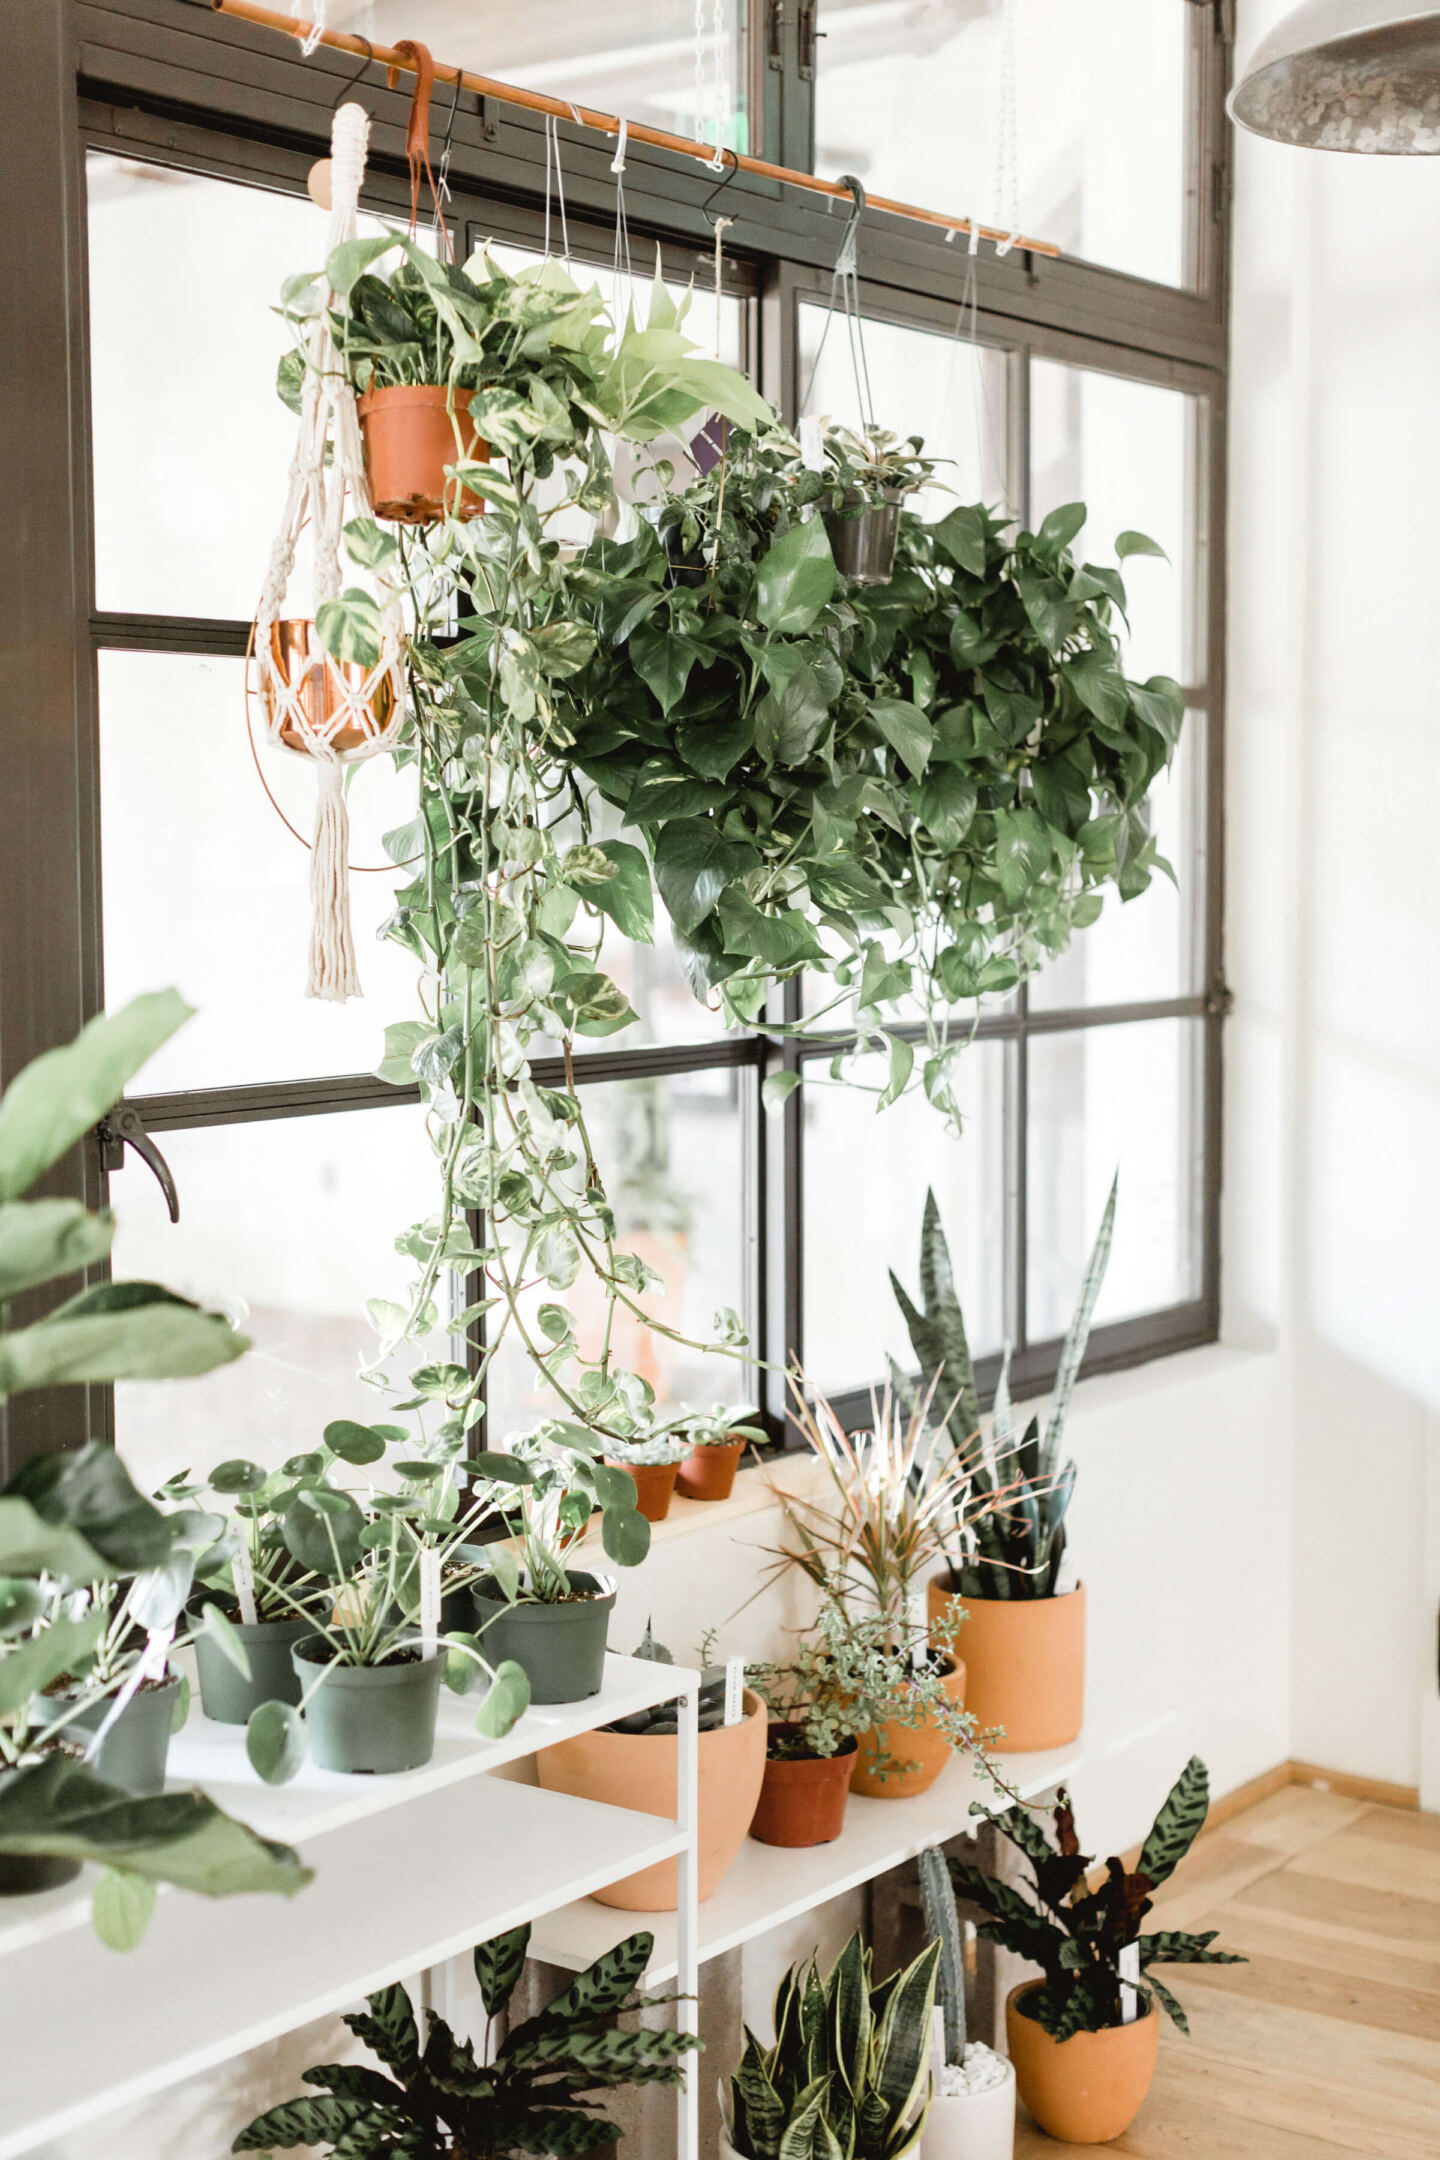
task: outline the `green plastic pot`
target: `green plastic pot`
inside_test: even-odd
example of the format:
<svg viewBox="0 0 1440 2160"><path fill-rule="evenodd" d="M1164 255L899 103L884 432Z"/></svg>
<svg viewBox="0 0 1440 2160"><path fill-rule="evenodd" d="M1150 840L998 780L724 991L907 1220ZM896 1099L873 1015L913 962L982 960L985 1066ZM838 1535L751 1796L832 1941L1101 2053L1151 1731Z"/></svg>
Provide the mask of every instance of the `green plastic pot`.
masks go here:
<svg viewBox="0 0 1440 2160"><path fill-rule="evenodd" d="M311 1633L291 1648L292 1665L307 1697L305 1712L311 1757L318 1767L350 1773L392 1774L425 1765L433 1753L439 1692L445 1664L444 1654L365 1666L326 1662L332 1651L325 1637ZM402 1646L414 1648L418 1637ZM306 1657L307 1648L320 1654Z"/></svg>
<svg viewBox="0 0 1440 2160"><path fill-rule="evenodd" d="M80 1874L81 1864L78 1860L51 1854L0 1854L0 1897L30 1895L62 1887ZM0 1774L0 1791L20 1772L12 1770Z"/></svg>
<svg viewBox="0 0 1440 2160"><path fill-rule="evenodd" d="M530 1680L532 1704L558 1704L579 1701L599 1692L602 1684L609 1623L617 1591L611 1580L574 1570L569 1578L573 1587L588 1594L559 1603L523 1601L512 1606L493 1593L493 1578L483 1578L471 1592L484 1655L493 1667L510 1658L522 1666Z"/></svg>
<svg viewBox="0 0 1440 2160"><path fill-rule="evenodd" d="M104 1781L141 1798L163 1793L169 1742L182 1684L179 1677L173 1674L160 1686L145 1684L131 1698L107 1734L90 1768ZM62 1725L66 1736L84 1747L109 1714L113 1697L91 1704L73 1719L67 1717L65 1697L40 1697L35 1704L37 1715L46 1723Z"/></svg>
<svg viewBox="0 0 1440 2160"><path fill-rule="evenodd" d="M441 1633L472 1631L474 1624L473 1579L453 1588L445 1588L442 1576ZM490 1556L488 1548L482 1544L467 1543L455 1546L449 1557L452 1563L484 1570L488 1567Z"/></svg>
<svg viewBox="0 0 1440 2160"><path fill-rule="evenodd" d="M247 1624L232 1616L221 1599L196 1598L186 1607L190 1618L198 1624L205 1605L218 1602L250 1659L250 1678L246 1678L207 1634L196 1634L193 1644L203 1711L209 1719L230 1724L245 1724L254 1710L267 1700L299 1705L302 1691L290 1656L293 1645L314 1632L314 1621L304 1618Z"/></svg>

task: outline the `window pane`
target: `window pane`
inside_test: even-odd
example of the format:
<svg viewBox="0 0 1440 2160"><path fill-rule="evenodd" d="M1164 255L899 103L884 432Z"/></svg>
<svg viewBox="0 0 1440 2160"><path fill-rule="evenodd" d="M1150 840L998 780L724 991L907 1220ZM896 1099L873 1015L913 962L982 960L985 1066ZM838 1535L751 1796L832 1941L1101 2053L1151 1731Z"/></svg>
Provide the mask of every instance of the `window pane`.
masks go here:
<svg viewBox="0 0 1440 2160"><path fill-rule="evenodd" d="M887 1352L908 1363L908 1334L888 1281L891 1268L914 1297L925 1188L933 1185L945 1227L973 1357L998 1349L1004 1332L1004 1050L996 1043L980 1043L967 1050L959 1066L964 1132L960 1141L947 1133L937 1112L917 1093L877 1114L874 1095L828 1082L824 1061L808 1062L802 1095L804 1126L803 1319L806 1378L827 1395L884 1380ZM856 1076L873 1088L884 1084L883 1060L863 1060Z"/></svg>
<svg viewBox="0 0 1440 2160"><path fill-rule="evenodd" d="M440 1179L418 1107L398 1108L175 1131L157 1136L180 1190L181 1220L170 1225L158 1187L133 1155L111 1189L120 1225L112 1256L116 1277L157 1280L235 1318L255 1345L241 1361L198 1379L116 1385L116 1432L120 1452L144 1489L184 1467L207 1467L237 1454L271 1466L316 1443L325 1423L337 1417L383 1418L385 1398L355 1377L360 1360L373 1354L377 1342L364 1311L366 1299L404 1297L414 1265L394 1251L395 1236L434 1210ZM420 1345L405 1351L405 1372L426 1360Z"/></svg>
<svg viewBox="0 0 1440 2160"><path fill-rule="evenodd" d="M582 1092L591 1141L615 1215L621 1249L635 1252L664 1278L665 1293L649 1292L642 1302L659 1320L694 1341L709 1340L717 1308L734 1306L750 1329L755 1233L753 1148L754 1088L752 1072L730 1068L592 1084ZM673 1344L621 1312L612 1339L615 1363L648 1379L660 1404L755 1403L759 1381L751 1364ZM513 1336L502 1348L488 1376L488 1441L493 1446L556 1409L556 1402L535 1386L532 1368ZM599 1354L604 1304L584 1270L563 1300L578 1319L577 1336L586 1355ZM533 1308L555 1294L539 1283L529 1301Z"/></svg>
<svg viewBox="0 0 1440 2160"><path fill-rule="evenodd" d="M943 460L934 485L914 498L923 515L939 519L956 502L999 502L1006 496L1007 356L997 348L972 343L959 324L954 337L866 317L863 326L864 368L877 425L900 435L923 435L926 453ZM799 383L802 412L826 415L852 427L862 422L864 403L843 315L807 302L799 310Z"/></svg>
<svg viewBox="0 0 1440 2160"><path fill-rule="evenodd" d="M1117 1165L1120 1177L1112 1257L1095 1313L1100 1324L1163 1308L1198 1297L1201 1212L1201 1065L1203 1026L1199 1021L1168 1020L1107 1026L1031 1039L1028 1055L1028 1335L1032 1343L1063 1335L1072 1315L1085 1265Z"/></svg>
<svg viewBox="0 0 1440 2160"><path fill-rule="evenodd" d="M1204 982L1206 714L1188 712L1174 762L1152 787L1152 827L1161 853L1173 866L1179 887L1157 870L1146 893L1123 904L1113 887L1105 889L1103 914L1090 928L1077 934L1068 951L1030 980L1030 1008L1047 1010L1163 999L1198 993Z"/></svg>
<svg viewBox="0 0 1440 2160"><path fill-rule="evenodd" d="M359 32L380 43L413 37L429 44L439 63L453 63L507 82L545 91L674 132L715 142L717 116L722 140L732 148L748 150L745 37L749 0L682 0L609 0L607 5L576 6L575 0L527 0L523 7L478 9L472 0L331 0L331 26ZM696 16L703 16L697 43Z"/></svg>
<svg viewBox="0 0 1440 2160"><path fill-rule="evenodd" d="M1115 538L1125 530L1144 533L1164 548L1168 561L1136 555L1123 564L1132 627L1126 648L1126 671L1138 681L1160 672L1193 686L1204 680L1205 661L1199 620L1191 600L1197 578L1197 400L1188 393L1038 358L1031 366L1031 518L1035 525L1053 508L1076 501L1087 504L1090 520L1073 545L1082 560L1086 551L1098 562L1113 563Z"/></svg>
<svg viewBox="0 0 1440 2160"><path fill-rule="evenodd" d="M1021 228L1076 255L1167 284L1181 284L1185 273L1187 7L1155 0L1016 0L1015 139ZM871 191L1000 226L1009 220L997 180L1004 69L1004 0L930 0L921 8L897 5L895 0L824 0L817 58L815 170L854 172Z"/></svg>

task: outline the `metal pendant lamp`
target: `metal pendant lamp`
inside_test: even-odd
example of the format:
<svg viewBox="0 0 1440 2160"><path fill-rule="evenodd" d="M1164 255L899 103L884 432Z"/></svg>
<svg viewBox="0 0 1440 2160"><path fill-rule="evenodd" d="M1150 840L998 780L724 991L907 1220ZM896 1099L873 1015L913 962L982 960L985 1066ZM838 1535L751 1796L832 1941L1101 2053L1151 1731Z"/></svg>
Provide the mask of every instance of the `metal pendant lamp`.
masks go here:
<svg viewBox="0 0 1440 2160"><path fill-rule="evenodd" d="M1300 147L1378 154L1440 154L1440 6L1418 6L1406 0L1304 0L1260 43L1228 99L1228 111L1239 124L1269 139Z"/></svg>

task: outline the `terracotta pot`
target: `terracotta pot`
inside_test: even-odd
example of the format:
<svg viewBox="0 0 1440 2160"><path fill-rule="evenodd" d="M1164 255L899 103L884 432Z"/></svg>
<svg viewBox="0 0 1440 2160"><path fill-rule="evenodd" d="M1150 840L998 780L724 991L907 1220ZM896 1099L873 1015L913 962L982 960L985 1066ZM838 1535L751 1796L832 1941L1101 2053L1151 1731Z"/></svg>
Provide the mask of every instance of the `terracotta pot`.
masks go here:
<svg viewBox="0 0 1440 2160"><path fill-rule="evenodd" d="M1020 2012L1019 2001L1042 1983L1031 1981L1011 1991L1006 2004L1007 2048L1015 2070L1020 2098L1043 2129L1056 2139L1078 2144L1103 2144L1123 2134L1137 2116L1152 2082L1158 2054L1158 2017L1153 2005L1130 2025L1074 2034L1062 2043L1051 2038L1036 2021Z"/></svg>
<svg viewBox="0 0 1440 2160"><path fill-rule="evenodd" d="M1005 1753L1045 1750L1069 1744L1080 1732L1084 1713L1085 1636L1085 1591L1083 1585L1066 1595L1044 1599L990 1599L954 1594L942 1575L928 1584L928 1612L932 1623L957 1601L966 1615L956 1640L964 1655L968 1676L966 1707L974 1716L980 1732L1003 1727L1000 1747Z"/></svg>
<svg viewBox="0 0 1440 2160"><path fill-rule="evenodd" d="M373 390L358 398L357 406L373 508L377 518L410 524L432 524L448 514L466 521L484 514L484 501L453 479L446 480L445 468L461 461L489 463L490 451L470 415L470 392L439 385L404 385Z"/></svg>
<svg viewBox="0 0 1440 2160"><path fill-rule="evenodd" d="M1006 2062L1004 2083L966 2095L946 2097L938 2093L932 2097L926 2114L919 2160L1013 2160L1016 2092L1014 2067Z"/></svg>
<svg viewBox="0 0 1440 2160"><path fill-rule="evenodd" d="M331 724L342 703L344 687L356 689L367 681L371 671L361 664L334 660L320 643L313 619L283 619L272 624L270 631L271 655L275 668L288 685L296 690L310 727L340 752L353 750L371 738L367 730L352 721L331 732ZM393 708L393 683L387 673L376 685L368 701L377 734L388 725ZM311 747L305 733L288 719L279 729L279 739L289 748L309 756ZM262 686L264 705L273 727L273 700L267 686Z"/></svg>
<svg viewBox="0 0 1440 2160"><path fill-rule="evenodd" d="M638 1464L626 1462L610 1462L610 1467L624 1469L634 1481L637 1489L636 1508L651 1523L663 1522L668 1515L671 1498L675 1489L679 1464Z"/></svg>
<svg viewBox="0 0 1440 2160"><path fill-rule="evenodd" d="M673 1818L677 1807L677 1737L664 1734L635 1735L597 1730L577 1735L536 1754L541 1787L652 1815ZM753 1816L765 1772L767 1712L759 1697L745 1690L745 1715L739 1723L699 1734L698 1894L702 1901L713 1894L742 1846ZM594 1893L599 1902L625 1910L673 1911L678 1903L677 1862L668 1859Z"/></svg>
<svg viewBox="0 0 1440 2160"><path fill-rule="evenodd" d="M852 1737L830 1758L807 1756L780 1758L767 1755L759 1800L749 1834L760 1842L783 1847L810 1847L833 1841L841 1835L852 1775L858 1758L857 1742Z"/></svg>
<svg viewBox="0 0 1440 2160"><path fill-rule="evenodd" d="M932 1713L921 1725L911 1727L892 1722L859 1735L859 1755L851 1786L854 1792L870 1798L899 1799L913 1796L928 1790L951 1760L953 1748ZM942 1676L942 1690L948 1700L958 1708L966 1706L967 1670L965 1662L946 1658L951 1669ZM898 1764L912 1764L912 1768L891 1770L882 1780L875 1768L884 1750Z"/></svg>
<svg viewBox="0 0 1440 2160"><path fill-rule="evenodd" d="M731 1496L735 1477L746 1443L741 1440L695 1447L678 1469L677 1489L684 1498L702 1501L722 1501Z"/></svg>

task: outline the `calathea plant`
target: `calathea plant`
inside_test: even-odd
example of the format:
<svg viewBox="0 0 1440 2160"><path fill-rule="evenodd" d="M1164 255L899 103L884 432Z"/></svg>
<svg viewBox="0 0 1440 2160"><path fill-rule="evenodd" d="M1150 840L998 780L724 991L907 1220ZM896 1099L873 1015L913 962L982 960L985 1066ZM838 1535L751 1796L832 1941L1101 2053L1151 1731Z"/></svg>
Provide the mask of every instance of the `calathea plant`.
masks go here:
<svg viewBox="0 0 1440 2160"><path fill-rule="evenodd" d="M366 2066L328 2065L303 2073L313 2092L265 2111L234 2139L236 2153L324 2146L339 2160L376 2160L404 2154L406 2160L506 2160L515 2153L580 2155L613 2146L620 2130L601 2110L601 2093L622 2087L678 2084L684 2076L683 2057L701 2045L695 2035L652 2030L621 2031L614 2021L630 2007L654 1945L650 1934L635 1934L599 1959L537 2015L511 2026L498 2048L491 2045L495 2022L504 2015L523 1971L530 1930L526 1925L476 1948L474 1966L489 2024L483 2060L432 2011L423 2042L405 1989L393 1985L369 1997L367 2013L347 2015L345 2023L378 2057L389 2076Z"/></svg>
<svg viewBox="0 0 1440 2160"><path fill-rule="evenodd" d="M952 1510L939 1537L950 1566L949 1589L976 1597L1017 1600L1055 1595L1065 1548L1065 1519L1077 1476L1074 1461L1060 1461L1071 1396L1083 1362L1094 1311L1109 1260L1118 1187L1117 1172L1083 1276L1077 1306L1064 1342L1043 1441L1038 1418L1031 1418L1017 1441L1008 1384L1010 1345L1005 1346L988 1433L983 1426L963 1316L955 1288L949 1251L933 1190L927 1190L920 1249L920 1309L892 1272L890 1278L920 1369L919 1387L929 1422L945 1435L973 1500L964 1514ZM913 1387L891 1359L892 1386L901 1401L915 1402Z"/></svg>
<svg viewBox="0 0 1440 2160"><path fill-rule="evenodd" d="M1147 2011L1152 1995L1182 2031L1189 2031L1184 2012L1153 1971L1157 1965L1244 1963L1244 1959L1212 1948L1218 1932L1140 1931L1154 1891L1170 1878L1202 1829L1208 1810L1208 1776L1203 1762L1192 1756L1172 1788L1146 1840L1133 1874L1112 1856L1097 1887L1089 1887L1094 1861L1081 1852L1068 1799L1062 1791L1053 1814L1053 1841L1026 1807L1016 1806L993 1821L1029 1864L1033 1884L1027 1895L967 1862L948 1861L955 1889L989 1916L978 1932L1042 1969L1043 1983L1020 1999L1020 2008L1057 2041L1124 2022L1123 1987L1133 1985ZM1126 1951L1134 1958L1130 1972L1121 1969Z"/></svg>

